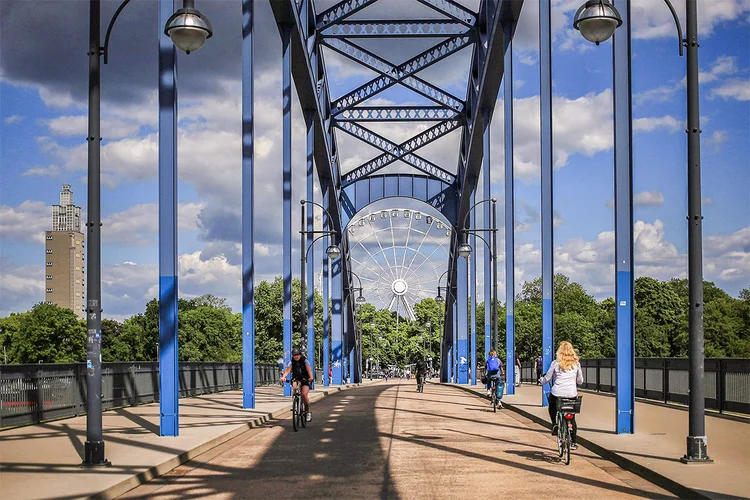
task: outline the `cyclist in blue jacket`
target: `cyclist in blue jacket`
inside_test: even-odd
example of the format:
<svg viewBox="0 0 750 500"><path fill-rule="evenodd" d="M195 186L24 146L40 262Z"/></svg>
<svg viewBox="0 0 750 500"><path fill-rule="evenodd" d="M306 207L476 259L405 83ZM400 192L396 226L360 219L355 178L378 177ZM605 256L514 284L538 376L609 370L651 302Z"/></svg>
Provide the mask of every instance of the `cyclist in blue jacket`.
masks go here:
<svg viewBox="0 0 750 500"><path fill-rule="evenodd" d="M496 350L490 350L488 358L486 362L487 394L488 398L491 394L491 386L493 377L498 380L503 373L503 364L497 356Z"/></svg>
<svg viewBox="0 0 750 500"><path fill-rule="evenodd" d="M290 371L292 374L292 389L296 389L297 384L300 384L300 388L307 422L311 421L312 415L309 409L309 395L310 385L313 381L313 377L311 367L309 362L302 354L302 350L299 346L292 349L292 359L288 362L284 371L281 376L281 381L285 380Z"/></svg>

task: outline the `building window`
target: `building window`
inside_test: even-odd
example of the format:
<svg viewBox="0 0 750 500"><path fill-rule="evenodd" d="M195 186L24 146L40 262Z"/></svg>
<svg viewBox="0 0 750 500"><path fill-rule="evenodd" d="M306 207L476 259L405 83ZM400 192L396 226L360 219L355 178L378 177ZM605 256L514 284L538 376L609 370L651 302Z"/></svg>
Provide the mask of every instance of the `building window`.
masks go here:
<svg viewBox="0 0 750 500"><path fill-rule="evenodd" d="M46 235L46 240L53 240L53 236L49 235L47 237Z"/></svg>
<svg viewBox="0 0 750 500"><path fill-rule="evenodd" d="M45 264L49 267L50 267L54 264L52 262L48 262Z"/></svg>
<svg viewBox="0 0 750 500"><path fill-rule="evenodd" d="M52 293L53 289L52 288L48 288L46 289L47 293Z"/></svg>
<svg viewBox="0 0 750 500"><path fill-rule="evenodd" d="M48 305L52 305L53 304L52 301L46 301L45 303Z"/></svg>
<svg viewBox="0 0 750 500"><path fill-rule="evenodd" d="M46 252L48 254L52 254L52 249L47 249Z"/></svg>
<svg viewBox="0 0 750 500"><path fill-rule="evenodd" d="M49 280L50 280L54 277L51 275L46 275L46 279Z"/></svg>

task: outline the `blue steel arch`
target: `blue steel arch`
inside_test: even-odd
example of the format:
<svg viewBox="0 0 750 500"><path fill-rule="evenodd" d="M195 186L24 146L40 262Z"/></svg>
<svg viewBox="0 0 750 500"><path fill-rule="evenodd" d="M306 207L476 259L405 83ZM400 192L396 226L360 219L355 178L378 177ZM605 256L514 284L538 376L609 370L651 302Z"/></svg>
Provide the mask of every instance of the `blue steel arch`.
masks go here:
<svg viewBox="0 0 750 500"><path fill-rule="evenodd" d="M373 175L359 179L342 189L340 199L342 210L342 228L345 228L354 216L368 205L385 198L396 197L412 198L429 205L438 210L455 229L457 223L456 219L458 198L456 185L447 183L426 175L398 173L394 174Z"/></svg>

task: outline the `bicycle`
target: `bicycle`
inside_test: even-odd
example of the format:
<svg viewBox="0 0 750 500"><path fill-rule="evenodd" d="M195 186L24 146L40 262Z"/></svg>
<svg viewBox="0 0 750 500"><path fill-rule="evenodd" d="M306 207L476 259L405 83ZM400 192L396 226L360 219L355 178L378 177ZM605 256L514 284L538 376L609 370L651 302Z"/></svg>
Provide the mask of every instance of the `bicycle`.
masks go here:
<svg viewBox="0 0 750 500"><path fill-rule="evenodd" d="M582 395L575 398L557 398L557 439L558 453L559 457L563 459L566 465L569 465L571 457L571 449L573 422L575 414L580 413Z"/></svg>
<svg viewBox="0 0 750 500"><path fill-rule="evenodd" d="M497 408L500 403L500 399L498 396L498 391L502 395L504 388L504 384L498 375L490 377L491 400L491 404L493 408L493 412L497 412Z"/></svg>
<svg viewBox="0 0 750 500"><path fill-rule="evenodd" d="M304 404L301 397L301 385L299 382L293 390L292 413L293 430L296 432L300 426L302 427L306 427L307 412L303 408ZM294 381L288 380L284 381L291 384Z"/></svg>

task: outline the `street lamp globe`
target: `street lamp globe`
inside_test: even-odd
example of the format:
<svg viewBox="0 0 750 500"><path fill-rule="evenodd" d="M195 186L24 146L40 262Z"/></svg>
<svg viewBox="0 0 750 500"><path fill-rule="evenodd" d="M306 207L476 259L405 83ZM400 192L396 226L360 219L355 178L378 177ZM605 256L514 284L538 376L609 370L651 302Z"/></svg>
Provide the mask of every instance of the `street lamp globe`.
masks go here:
<svg viewBox="0 0 750 500"><path fill-rule="evenodd" d="M464 243L460 245L459 245L457 249L458 254L462 257L467 258L472 252L472 247L468 243Z"/></svg>
<svg viewBox="0 0 750 500"><path fill-rule="evenodd" d="M356 304L362 305L362 304L366 303L366 300L364 296L360 293L360 294L355 300Z"/></svg>
<svg viewBox="0 0 750 500"><path fill-rule="evenodd" d="M585 39L598 45L612 36L616 28L623 24L619 13L609 0L589 0L578 9L574 18L573 27L581 32L582 35Z"/></svg>
<svg viewBox="0 0 750 500"><path fill-rule="evenodd" d="M177 48L184 51L188 54L192 51L200 49L204 44L206 40L212 36L212 29L211 24L207 17L198 10L194 8L194 0L185 0L182 9L177 10L169 19L165 26L164 33L171 38Z"/></svg>
<svg viewBox="0 0 750 500"><path fill-rule="evenodd" d="M435 299L436 302L439 303L443 303L445 302L445 298L438 292L438 296Z"/></svg>
<svg viewBox="0 0 750 500"><path fill-rule="evenodd" d="M341 251L338 246L334 245L330 245L326 250L326 254L330 260L335 260L341 255Z"/></svg>
<svg viewBox="0 0 750 500"><path fill-rule="evenodd" d="M432 328L430 327L432 326L430 321L428 321L425 323L425 327L428 329Z"/></svg>

